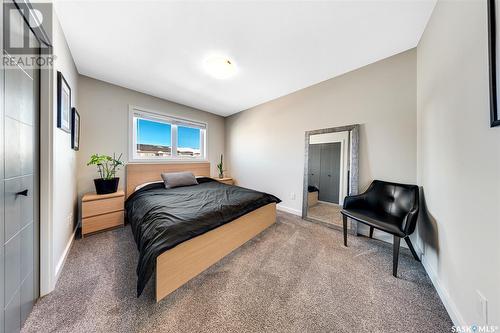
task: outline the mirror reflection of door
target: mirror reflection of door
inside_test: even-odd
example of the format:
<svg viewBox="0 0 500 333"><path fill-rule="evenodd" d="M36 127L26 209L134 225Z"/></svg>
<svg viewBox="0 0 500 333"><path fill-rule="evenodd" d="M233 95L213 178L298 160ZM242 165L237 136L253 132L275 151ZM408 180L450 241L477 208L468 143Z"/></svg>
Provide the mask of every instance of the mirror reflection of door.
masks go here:
<svg viewBox="0 0 500 333"><path fill-rule="evenodd" d="M310 145L309 150L309 168L308 185L317 189L319 189L320 173L320 161L321 145Z"/></svg>
<svg viewBox="0 0 500 333"><path fill-rule="evenodd" d="M336 142L334 143L311 144L309 150L309 186L313 187L318 190L318 200L331 203L339 204L340 190L341 148L341 142Z"/></svg>
<svg viewBox="0 0 500 333"><path fill-rule="evenodd" d="M348 174L350 150L349 131L337 132L317 134L310 136L308 151L308 202L307 217L324 222L340 226L342 222L340 212L343 199L348 193Z"/></svg>
<svg viewBox="0 0 500 333"><path fill-rule="evenodd" d="M321 144L320 181L320 185L319 200L321 201L338 204L340 192L339 188L340 178L341 159L340 161L341 145L340 141L333 143L327 143Z"/></svg>

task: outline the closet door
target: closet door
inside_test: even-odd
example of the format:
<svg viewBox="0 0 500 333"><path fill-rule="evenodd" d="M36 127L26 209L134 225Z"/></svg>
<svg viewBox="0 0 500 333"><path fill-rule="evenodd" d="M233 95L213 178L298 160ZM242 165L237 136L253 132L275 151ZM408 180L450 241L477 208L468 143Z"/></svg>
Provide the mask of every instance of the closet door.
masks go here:
<svg viewBox="0 0 500 333"><path fill-rule="evenodd" d="M3 271L2 281L3 295L3 325L4 332L19 332L31 310L38 293L36 281L38 274L36 270L38 258L34 255L39 236L35 232L38 228L38 206L33 199L38 197L37 193L38 189L38 126L39 104L39 69L19 66L5 68L3 72L4 80L3 92L4 108L2 117L4 128L3 134L4 169L1 184L4 201L4 210L2 227ZM10 25L3 27L4 34L10 34L10 39L29 34L29 41L31 46L39 45L32 32L28 29L21 15L16 11L10 11ZM4 48L4 57L10 57L8 53Z"/></svg>
<svg viewBox="0 0 500 333"><path fill-rule="evenodd" d="M308 186L314 186L319 188L320 176L320 159L321 145L317 144L310 144L309 147L309 156L308 167L309 171L308 180Z"/></svg>
<svg viewBox="0 0 500 333"><path fill-rule="evenodd" d="M327 143L321 144L320 185L319 200L339 204L340 174L341 142L336 142L334 143Z"/></svg>

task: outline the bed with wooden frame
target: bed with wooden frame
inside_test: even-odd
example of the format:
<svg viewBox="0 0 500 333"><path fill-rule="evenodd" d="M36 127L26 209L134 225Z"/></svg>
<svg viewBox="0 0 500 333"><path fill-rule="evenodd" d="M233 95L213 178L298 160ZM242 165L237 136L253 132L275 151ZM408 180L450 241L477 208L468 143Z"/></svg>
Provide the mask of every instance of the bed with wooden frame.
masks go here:
<svg viewBox="0 0 500 333"><path fill-rule="evenodd" d="M270 203L221 226L182 243L164 252L157 257L155 278L156 288L156 301L158 302L199 274L254 237L276 222L276 203ZM148 182L161 180L161 173L170 172L190 171L196 176L210 177L210 162L194 162L192 163L145 164L127 164L126 169L126 195L127 199L134 191L137 186Z"/></svg>

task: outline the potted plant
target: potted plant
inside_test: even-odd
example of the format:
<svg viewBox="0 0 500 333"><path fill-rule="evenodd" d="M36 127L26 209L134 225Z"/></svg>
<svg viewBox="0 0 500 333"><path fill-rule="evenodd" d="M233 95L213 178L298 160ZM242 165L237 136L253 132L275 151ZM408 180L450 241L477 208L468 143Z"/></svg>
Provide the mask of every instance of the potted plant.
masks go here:
<svg viewBox="0 0 500 333"><path fill-rule="evenodd" d="M122 155L121 153L117 159L113 153L113 157L106 155L93 154L86 166L93 165L97 165L98 171L100 178L94 180L97 195L98 194L107 194L116 192L118 189L119 177L115 177L117 172L123 164L121 160Z"/></svg>
<svg viewBox="0 0 500 333"><path fill-rule="evenodd" d="M217 168L219 173L219 177L220 179L224 178L223 160L223 154L221 154L220 162L217 164Z"/></svg>

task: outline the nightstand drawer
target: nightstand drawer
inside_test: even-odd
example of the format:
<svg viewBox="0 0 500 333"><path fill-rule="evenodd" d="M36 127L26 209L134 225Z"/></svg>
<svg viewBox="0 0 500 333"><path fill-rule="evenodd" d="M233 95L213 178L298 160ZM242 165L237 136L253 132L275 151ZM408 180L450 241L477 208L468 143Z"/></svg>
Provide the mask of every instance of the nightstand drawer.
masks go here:
<svg viewBox="0 0 500 333"><path fill-rule="evenodd" d="M124 197L114 197L112 198L103 199L99 200L87 201L82 202L82 218L85 218L117 211L123 210L124 204Z"/></svg>
<svg viewBox="0 0 500 333"><path fill-rule="evenodd" d="M124 219L124 210L116 212L102 215L84 218L82 220L82 233L83 235L110 228L123 225Z"/></svg>

